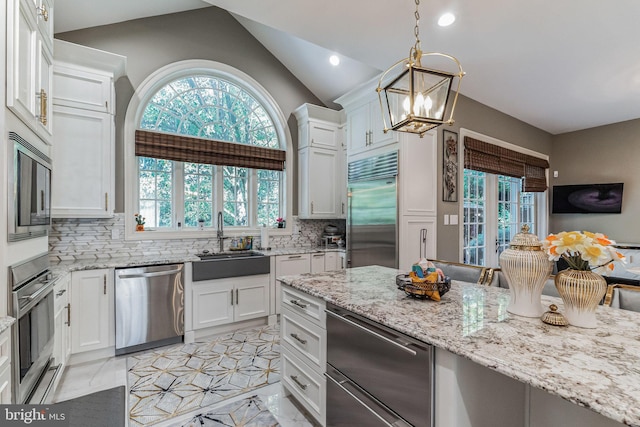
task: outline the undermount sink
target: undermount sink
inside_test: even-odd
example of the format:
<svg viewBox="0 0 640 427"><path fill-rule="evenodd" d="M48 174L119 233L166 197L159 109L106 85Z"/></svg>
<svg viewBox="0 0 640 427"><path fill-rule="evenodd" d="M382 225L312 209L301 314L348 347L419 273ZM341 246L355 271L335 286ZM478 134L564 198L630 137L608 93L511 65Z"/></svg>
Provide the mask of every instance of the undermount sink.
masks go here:
<svg viewBox="0 0 640 427"><path fill-rule="evenodd" d="M199 254L200 261L196 261L192 263L192 277L193 281L199 281L217 279L223 278L247 276L270 273L270 260L268 256L252 251L243 251L241 252L233 252L213 253Z"/></svg>
<svg viewBox="0 0 640 427"><path fill-rule="evenodd" d="M243 251L241 252L233 252L211 253L205 253L196 255L202 260L220 260L241 258L254 257L258 257L265 256L257 252L249 251Z"/></svg>

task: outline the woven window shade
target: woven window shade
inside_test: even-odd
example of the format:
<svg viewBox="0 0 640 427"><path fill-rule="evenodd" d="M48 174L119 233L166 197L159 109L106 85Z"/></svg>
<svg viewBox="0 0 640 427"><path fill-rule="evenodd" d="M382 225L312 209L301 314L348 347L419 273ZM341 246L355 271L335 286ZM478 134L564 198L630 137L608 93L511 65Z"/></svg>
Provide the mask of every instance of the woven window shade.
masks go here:
<svg viewBox="0 0 640 427"><path fill-rule="evenodd" d="M135 137L135 155L140 156L187 162L242 167L282 171L285 165L286 152L282 150L260 147L251 145L199 138L190 137L182 135L162 133L142 130L136 130Z"/></svg>
<svg viewBox="0 0 640 427"><path fill-rule="evenodd" d="M524 178L522 191L529 192L543 192L547 190L546 174L549 164L547 160L532 156L492 144L469 137L464 137L464 167L468 169L495 174L520 178Z"/></svg>

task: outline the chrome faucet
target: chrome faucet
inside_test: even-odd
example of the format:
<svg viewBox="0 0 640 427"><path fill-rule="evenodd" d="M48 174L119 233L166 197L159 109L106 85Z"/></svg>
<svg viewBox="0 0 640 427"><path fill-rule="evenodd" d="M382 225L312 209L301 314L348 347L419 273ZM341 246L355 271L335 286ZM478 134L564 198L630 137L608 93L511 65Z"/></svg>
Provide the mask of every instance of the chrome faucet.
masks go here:
<svg viewBox="0 0 640 427"><path fill-rule="evenodd" d="M224 236L223 214L222 211L218 211L217 222L217 237L219 241L219 252L224 252L224 241L227 237Z"/></svg>

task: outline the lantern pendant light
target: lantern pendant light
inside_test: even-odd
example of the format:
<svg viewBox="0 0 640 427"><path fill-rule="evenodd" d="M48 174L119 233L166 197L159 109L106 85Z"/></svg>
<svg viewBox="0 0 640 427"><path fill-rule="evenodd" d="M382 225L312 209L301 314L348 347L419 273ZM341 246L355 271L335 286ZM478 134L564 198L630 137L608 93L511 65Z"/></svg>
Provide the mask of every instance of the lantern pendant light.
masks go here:
<svg viewBox="0 0 640 427"><path fill-rule="evenodd" d="M420 45L419 32L419 8L420 0L415 0L416 7L415 14L416 21L414 29L415 43L410 49L408 57L401 60L394 64L380 76L377 90L383 117L384 133L390 130L420 134L421 138L427 131L445 123L450 125L454 123L453 116L460 88L460 83L464 74L460 62L453 56L435 52L423 52ZM451 61L456 65L454 71L443 71L429 68L423 65L422 60L428 57L441 57ZM455 92L449 106L451 88L455 78L457 82ZM449 119L444 119L448 108L450 112ZM395 78L389 78L394 70L396 74Z"/></svg>

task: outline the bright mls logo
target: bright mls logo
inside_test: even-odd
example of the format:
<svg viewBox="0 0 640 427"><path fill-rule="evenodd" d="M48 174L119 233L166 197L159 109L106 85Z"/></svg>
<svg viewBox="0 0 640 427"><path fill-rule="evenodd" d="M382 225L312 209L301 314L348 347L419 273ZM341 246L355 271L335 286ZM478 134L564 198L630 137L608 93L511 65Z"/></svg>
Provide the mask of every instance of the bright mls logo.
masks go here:
<svg viewBox="0 0 640 427"><path fill-rule="evenodd" d="M4 422L0 422L2 426L32 425L38 426L67 426L69 425L62 407L57 408L41 405L1 405Z"/></svg>

